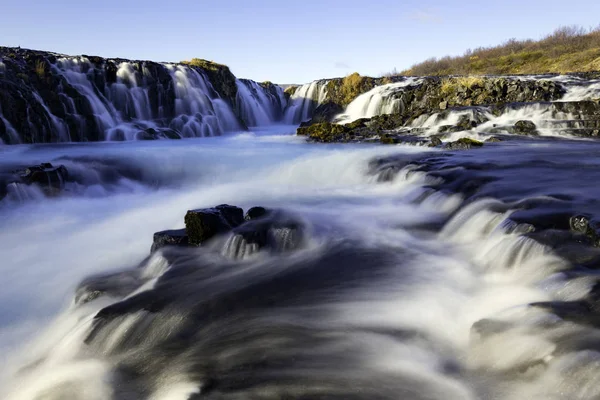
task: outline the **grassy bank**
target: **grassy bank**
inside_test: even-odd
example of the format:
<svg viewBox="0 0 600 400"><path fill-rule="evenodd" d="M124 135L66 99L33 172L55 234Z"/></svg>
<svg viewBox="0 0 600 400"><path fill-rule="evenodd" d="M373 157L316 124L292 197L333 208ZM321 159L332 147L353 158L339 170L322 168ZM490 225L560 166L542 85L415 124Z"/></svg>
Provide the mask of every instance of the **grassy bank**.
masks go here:
<svg viewBox="0 0 600 400"><path fill-rule="evenodd" d="M551 34L540 40L518 40L512 39L499 46L467 50L464 55L455 57L432 58L413 66L409 69L401 72L402 75L471 75L494 74L522 74L584 72L600 70L600 27L590 30L577 27L561 27Z"/></svg>

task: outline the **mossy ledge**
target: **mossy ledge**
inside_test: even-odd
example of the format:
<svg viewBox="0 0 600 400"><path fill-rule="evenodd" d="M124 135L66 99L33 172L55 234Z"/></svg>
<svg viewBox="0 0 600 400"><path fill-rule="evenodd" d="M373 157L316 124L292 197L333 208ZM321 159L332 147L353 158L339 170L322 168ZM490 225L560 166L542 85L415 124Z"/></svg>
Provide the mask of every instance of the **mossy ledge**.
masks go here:
<svg viewBox="0 0 600 400"><path fill-rule="evenodd" d="M221 97L228 100L235 108L236 104L237 92L236 78L230 70L230 68L226 65L198 58L193 58L188 61L183 61L180 63L188 66L202 69L208 76L215 89Z"/></svg>

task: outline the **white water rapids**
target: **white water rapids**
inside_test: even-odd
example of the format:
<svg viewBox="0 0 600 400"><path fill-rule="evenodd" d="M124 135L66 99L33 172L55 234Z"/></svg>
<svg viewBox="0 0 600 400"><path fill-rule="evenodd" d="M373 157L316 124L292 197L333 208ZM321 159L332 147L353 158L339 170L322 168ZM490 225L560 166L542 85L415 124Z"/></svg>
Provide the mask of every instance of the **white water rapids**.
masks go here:
<svg viewBox="0 0 600 400"><path fill-rule="evenodd" d="M0 249L4 287L0 293L0 397L9 400L100 400L149 399L184 400L204 391L209 398L330 398L483 399L579 399L599 397L600 353L571 350L555 356L556 340L569 330L595 336L594 329L557 321L554 315L527 307L528 303L553 300L575 300L585 295L592 285L588 279L566 281L560 272L568 263L505 222L512 210L498 212L498 200L482 199L453 214L463 204L461 195L441 194L424 188L433 179L406 167L392 182L380 183L367 171L369 159L394 153L416 154L424 150L410 147L314 146L291 134L295 128L282 126L229 136L199 140L111 143L30 147L22 145L0 147L0 163L34 164L44 161L97 172L102 160L141 171L137 180L127 176L105 185L101 179L85 188L73 186L62 196L51 199L3 202L0 211ZM299 270L348 242L353 253L350 258L331 256L330 262L349 267L319 291L317 298L303 295L303 281L283 298L293 305L253 310L232 320L211 319L206 340L241 330L240 335L265 330L264 337L230 341L214 362L229 364L234 372L236 356L263 359L286 355L287 364L262 376L260 370L247 376L248 387L219 385L209 393L210 381L195 374L187 357L161 359L152 343L162 337L168 338L187 317L184 309L155 317L163 319L137 326L149 314L142 310L112 322L114 328L92 343L84 342L91 329L93 316L102 308L134 294L130 292L118 297L103 296L82 306L73 302L75 286L88 275L136 267L149 253L153 232L181 227L186 210L226 203L248 208L257 205L292 210L308 222L312 236L306 248L291 256L268 256L235 265L231 272L217 259L214 272L205 277L207 288L225 284L242 285ZM158 252L141 267L146 281L135 293L151 290L171 266ZM481 339L472 329L474 323L487 317L517 326ZM149 380L128 387L127 372L116 365L141 356L149 368L134 372ZM141 347L123 347L124 339L133 333L150 342ZM194 363L214 358L209 350L198 350ZM165 369L153 376L151 364L160 359ZM358 271L361 277L348 287L341 284ZM229 375L223 372L211 378L217 382ZM304 331L320 333L298 339ZM539 328L553 320L553 329ZM425 228L443 222L442 229Z"/></svg>

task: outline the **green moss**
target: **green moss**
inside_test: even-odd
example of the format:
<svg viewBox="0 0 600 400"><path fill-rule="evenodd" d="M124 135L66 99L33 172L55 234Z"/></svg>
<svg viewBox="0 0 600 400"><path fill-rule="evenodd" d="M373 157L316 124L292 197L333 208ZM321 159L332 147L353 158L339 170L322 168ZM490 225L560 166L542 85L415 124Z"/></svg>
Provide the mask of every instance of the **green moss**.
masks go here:
<svg viewBox="0 0 600 400"><path fill-rule="evenodd" d="M352 130L365 127L367 122L371 120L368 118L362 118L349 123L344 125L346 129L351 130Z"/></svg>
<svg viewBox="0 0 600 400"><path fill-rule="evenodd" d="M230 70L228 66L199 58L194 58L189 61L182 61L181 63L191 67L200 68L205 71L216 91L220 94L222 98L228 99L231 104L234 105L236 101L237 93L237 88L236 79Z"/></svg>
<svg viewBox="0 0 600 400"><path fill-rule="evenodd" d="M339 137L345 134L349 131L346 127L342 125L334 124L327 122L323 122L304 127L299 127L297 131L297 135L303 136L307 136L313 140L321 142L333 142L339 139Z"/></svg>
<svg viewBox="0 0 600 400"><path fill-rule="evenodd" d="M290 96L293 96L298 89L300 87L296 86L288 86L284 91L284 93Z"/></svg>
<svg viewBox="0 0 600 400"><path fill-rule="evenodd" d="M205 69L208 70L212 70L216 71L225 68L229 69L229 67L223 64L221 64L203 59L197 58L193 58L189 61L183 61L180 63L184 64Z"/></svg>
<svg viewBox="0 0 600 400"><path fill-rule="evenodd" d="M381 80L377 80L373 78L362 76L356 72L341 79L335 79L328 81L327 88L328 97L335 103L344 107L353 101L358 96L370 90L379 84L381 84Z"/></svg>

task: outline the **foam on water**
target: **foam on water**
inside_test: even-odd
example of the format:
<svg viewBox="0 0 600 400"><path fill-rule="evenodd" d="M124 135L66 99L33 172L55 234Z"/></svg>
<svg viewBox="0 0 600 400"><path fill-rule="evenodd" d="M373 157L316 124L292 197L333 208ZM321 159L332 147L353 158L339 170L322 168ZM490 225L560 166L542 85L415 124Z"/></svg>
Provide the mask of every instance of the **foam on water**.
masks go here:
<svg viewBox="0 0 600 400"><path fill-rule="evenodd" d="M595 371L595 354L566 353L552 361L549 368L528 382L493 376L482 389L476 382L490 371L510 371L532 361L546 362L556 347L552 334L540 332L538 320L550 317L548 313L527 311L526 304L563 297L578 298L591 287L584 279L567 291L557 275L567 264L543 246L520 235L527 229L507 223L513 210L496 200L480 200L455 213L462 201L460 195L446 195L424 189L430 178L408 167L390 183L378 184L368 174L367 163L374 155L421 152L417 148L310 146L284 136L274 138L258 133L202 141L146 142L117 146L107 144L58 148L45 147L5 153L9 158L53 160L63 156L101 160L119 159L144 171L143 181L169 182L179 176L178 185L140 185L133 191L124 181L116 181L114 191L90 199L77 194L44 201L32 201L1 210L0 251L8 262L3 267L3 278L10 282L0 294L0 345L5 363L0 393L9 400L44 398L105 399L143 396L156 399L185 399L210 384L189 373L185 362L165 359L165 367L148 386L116 376L112 365L123 358L140 356L136 349L121 354L121 348L132 336L146 337L147 358L158 340L174 333L185 321L185 312L154 316L142 311L116 318L94 338L94 347L83 343L96 312L120 298L102 297L83 305L72 303L74 285L90 274L133 268L147 255L154 231L180 227L187 209L229 203L248 208L255 205L284 208L302 216L312 228L314 243L290 258L264 257L241 261L233 273L214 271L209 280L216 289L227 282L259 282L272 274L283 274L318 258L348 240L361 252L390 255L346 293L333 287L320 302L301 303L299 311L319 313L319 319L306 318L294 308L267 312L250 320L214 326L221 332L259 329L262 321L273 327L286 321L330 333L334 346L301 349L315 357L332 352L327 369L288 370L310 383L318 376L325 392L348 393L352 385L373 394L369 381L377 382L384 398L402 389L426 398L475 399L491 393L502 400L548 392L547 381L578 398L596 392L589 382ZM158 279L172 267L157 253L136 273L128 276L134 287L125 297L154 290ZM474 341L472 325L483 318L500 318L518 328L505 334ZM265 343L246 341L243 347L231 344L232 353L279 347L275 338ZM565 387L559 371L576 371L579 386ZM276 398L281 394L275 382L260 389L266 398ZM441 220L445 224L440 232L418 228ZM335 364L339 349L346 349L347 362ZM560 328L561 335L579 328L567 325ZM287 389L300 395L303 390L291 384Z"/></svg>

